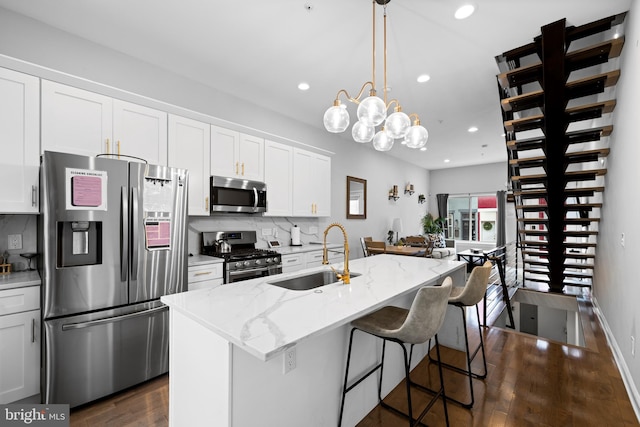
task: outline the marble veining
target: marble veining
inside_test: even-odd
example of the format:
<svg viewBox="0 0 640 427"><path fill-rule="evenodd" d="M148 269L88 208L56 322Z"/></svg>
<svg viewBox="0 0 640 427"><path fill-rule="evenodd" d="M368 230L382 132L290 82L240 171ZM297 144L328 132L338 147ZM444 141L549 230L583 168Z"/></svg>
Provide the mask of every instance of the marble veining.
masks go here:
<svg viewBox="0 0 640 427"><path fill-rule="evenodd" d="M398 297L416 290L421 286L440 282L445 276L465 266L464 262L404 256L380 255L351 261L350 270L363 275L352 279L350 285L345 285L341 282L306 291L293 291L268 284L269 281L296 276L329 268L324 266L291 273L239 282L214 288L203 289L161 297L162 301L173 309L178 310L230 342L262 360L268 360L298 342L341 326L362 315L378 308ZM342 269L342 263L332 265L337 269Z"/></svg>

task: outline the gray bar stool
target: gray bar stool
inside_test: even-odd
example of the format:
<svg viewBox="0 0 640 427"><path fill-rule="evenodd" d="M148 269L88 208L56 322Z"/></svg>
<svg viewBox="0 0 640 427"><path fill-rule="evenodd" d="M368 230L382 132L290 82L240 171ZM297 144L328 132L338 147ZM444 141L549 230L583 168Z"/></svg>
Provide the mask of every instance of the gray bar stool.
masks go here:
<svg viewBox="0 0 640 427"><path fill-rule="evenodd" d="M392 306L387 306L353 321L350 337L347 361L338 426L341 427L346 394L378 369L380 369L380 376L378 386L378 395L379 401L382 406L408 418L410 427L417 425L442 395L446 423L449 427L447 406L441 367L439 365L440 389L436 391L427 389L411 381L409 373L410 369L411 355L408 356L405 343L411 344L411 353L413 349L413 345L427 342L434 338L437 354L440 359L439 344L437 334L443 323L446 311L447 303L452 287L452 278L447 277L441 286L425 286L419 289L409 310ZM397 342L403 350L408 406L408 415L382 401L381 392L385 349L386 341ZM383 339L381 362L347 388L348 376L354 332L359 330ZM417 419L413 419L412 412L411 389L412 385L435 395Z"/></svg>
<svg viewBox="0 0 640 427"><path fill-rule="evenodd" d="M486 378L487 370L482 327L480 320L478 304L485 296L488 282L492 268L492 263L487 261L481 266L474 267L464 287L453 287L447 304L461 308L465 341L466 369L462 369L456 366L442 362L438 353L436 360L429 355L430 361L438 363L445 367L454 371L468 376L471 401L467 403L452 398L447 395L447 399L461 405L466 408L471 408L474 403L474 394L472 380L473 378L480 379ZM475 306L476 310L480 343L473 353L470 353L465 308ZM480 349L482 354L484 373L480 374L472 372L471 364Z"/></svg>

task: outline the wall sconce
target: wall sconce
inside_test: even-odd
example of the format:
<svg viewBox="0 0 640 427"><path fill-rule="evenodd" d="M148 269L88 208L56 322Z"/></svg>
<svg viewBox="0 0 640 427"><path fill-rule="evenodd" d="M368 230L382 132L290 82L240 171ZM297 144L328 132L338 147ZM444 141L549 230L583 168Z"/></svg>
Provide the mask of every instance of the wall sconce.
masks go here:
<svg viewBox="0 0 640 427"><path fill-rule="evenodd" d="M389 190L388 200L394 199L392 200L396 201L399 199L398 192L398 186L396 185L394 185L392 189Z"/></svg>
<svg viewBox="0 0 640 427"><path fill-rule="evenodd" d="M420 194L418 197L418 203L421 204L425 203L426 201L425 195L424 194Z"/></svg>
<svg viewBox="0 0 640 427"><path fill-rule="evenodd" d="M404 192L405 194L409 193L407 194L411 195L415 193L413 184L410 184L410 183L406 185Z"/></svg>

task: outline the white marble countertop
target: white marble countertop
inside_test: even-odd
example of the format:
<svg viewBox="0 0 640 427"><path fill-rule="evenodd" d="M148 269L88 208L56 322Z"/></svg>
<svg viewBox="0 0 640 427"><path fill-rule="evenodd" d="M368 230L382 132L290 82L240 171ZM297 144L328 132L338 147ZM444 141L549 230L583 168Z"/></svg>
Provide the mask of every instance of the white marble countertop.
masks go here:
<svg viewBox="0 0 640 427"><path fill-rule="evenodd" d="M279 248L272 249L276 251L283 255L287 255L307 252L316 251L320 251L324 248L322 244L306 244L299 246L286 246ZM334 243L327 243L327 249L335 249L342 248L344 244Z"/></svg>
<svg viewBox="0 0 640 427"><path fill-rule="evenodd" d="M196 254L188 257L188 266L203 265L210 264L223 263L224 259L222 258L209 256L207 255Z"/></svg>
<svg viewBox="0 0 640 427"><path fill-rule="evenodd" d="M290 273L238 282L228 285L164 296L160 299L171 308L179 311L230 342L262 360L268 360L300 341L316 336L345 324L388 303L399 296L407 294L426 284L434 284L453 271L466 266L465 262L416 257L387 255L379 255L354 260L350 264L350 270L363 275L351 279L351 285L345 285L341 282L306 291L293 291L267 284L267 282L329 268L325 266ZM333 266L338 269L342 269L342 262Z"/></svg>
<svg viewBox="0 0 640 427"><path fill-rule="evenodd" d="M29 271L14 272L6 274L0 274L0 290L12 289L15 288L31 286L37 286L41 285L41 280L39 274L37 270L31 270Z"/></svg>

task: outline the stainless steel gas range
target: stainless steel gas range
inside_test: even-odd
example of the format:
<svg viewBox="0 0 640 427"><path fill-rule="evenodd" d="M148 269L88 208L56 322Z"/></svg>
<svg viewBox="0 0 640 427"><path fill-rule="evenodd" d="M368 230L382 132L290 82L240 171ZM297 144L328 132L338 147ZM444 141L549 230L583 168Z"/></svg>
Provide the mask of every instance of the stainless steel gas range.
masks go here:
<svg viewBox="0 0 640 427"><path fill-rule="evenodd" d="M224 284L282 273L282 265L281 256L278 252L271 250L254 248L257 240L255 231L219 231L215 232L202 232L202 254L212 256L224 258Z"/></svg>

